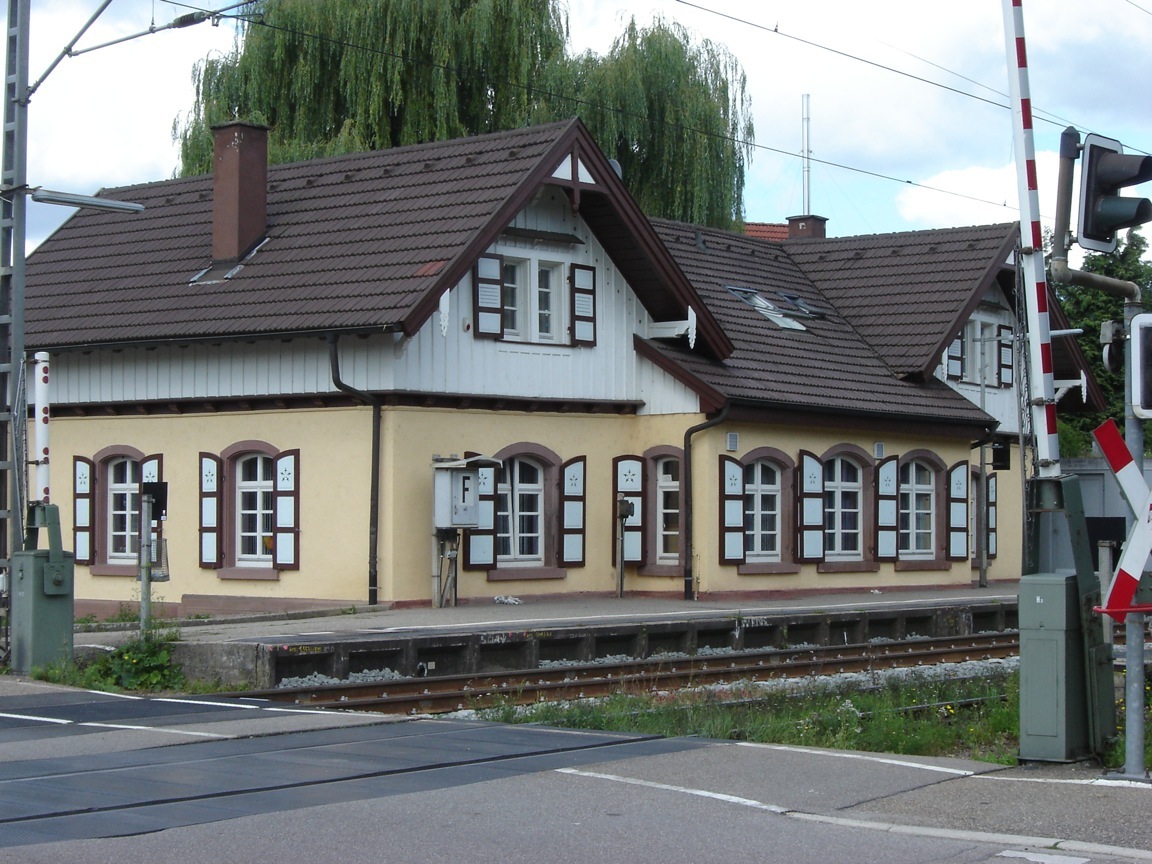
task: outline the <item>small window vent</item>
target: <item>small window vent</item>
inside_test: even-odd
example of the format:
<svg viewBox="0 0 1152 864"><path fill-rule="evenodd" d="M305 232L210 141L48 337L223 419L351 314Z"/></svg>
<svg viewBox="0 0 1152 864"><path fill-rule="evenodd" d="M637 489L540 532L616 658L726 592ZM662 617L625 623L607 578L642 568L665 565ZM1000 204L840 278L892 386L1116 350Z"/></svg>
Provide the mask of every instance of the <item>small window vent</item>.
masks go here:
<svg viewBox="0 0 1152 864"><path fill-rule="evenodd" d="M885 457L885 446L884 442L875 442L873 450L874 452L874 458L881 459Z"/></svg>
<svg viewBox="0 0 1152 864"><path fill-rule="evenodd" d="M727 435L726 449L730 452L734 452L738 450L739 446L739 434L735 432L729 432Z"/></svg>

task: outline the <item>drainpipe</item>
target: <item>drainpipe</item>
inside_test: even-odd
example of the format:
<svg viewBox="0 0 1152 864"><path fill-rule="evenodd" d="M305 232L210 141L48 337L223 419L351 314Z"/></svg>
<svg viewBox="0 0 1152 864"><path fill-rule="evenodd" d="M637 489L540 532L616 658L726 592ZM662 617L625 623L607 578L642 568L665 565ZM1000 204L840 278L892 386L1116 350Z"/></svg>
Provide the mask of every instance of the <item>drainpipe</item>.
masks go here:
<svg viewBox="0 0 1152 864"><path fill-rule="evenodd" d="M720 412L713 418L690 428L685 431L683 447L684 453L684 524L683 528L684 574L684 600L695 600L693 562L693 480L691 446L693 435L723 423L727 417L732 404L731 399L724 403Z"/></svg>
<svg viewBox="0 0 1152 864"><path fill-rule="evenodd" d="M372 432L371 455L369 533L368 570L368 605L378 605L378 534L380 487L380 454L382 407L378 397L352 387L342 380L340 373L338 347L338 335L330 332L327 336L332 382L337 389L352 396L372 408Z"/></svg>

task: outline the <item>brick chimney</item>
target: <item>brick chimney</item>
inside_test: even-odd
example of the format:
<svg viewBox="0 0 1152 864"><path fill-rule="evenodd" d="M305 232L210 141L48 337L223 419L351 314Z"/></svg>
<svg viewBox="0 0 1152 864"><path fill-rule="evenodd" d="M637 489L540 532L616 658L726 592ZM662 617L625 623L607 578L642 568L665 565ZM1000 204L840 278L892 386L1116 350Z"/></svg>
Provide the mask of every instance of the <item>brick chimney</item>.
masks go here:
<svg viewBox="0 0 1152 864"><path fill-rule="evenodd" d="M231 122L212 127L214 138L214 169L212 237L212 257L214 262L231 263L238 261L264 237L267 227L267 139L268 127L244 122Z"/></svg>
<svg viewBox="0 0 1152 864"><path fill-rule="evenodd" d="M788 239L801 239L805 238L820 239L826 239L826 217L809 215L787 217L788 231Z"/></svg>

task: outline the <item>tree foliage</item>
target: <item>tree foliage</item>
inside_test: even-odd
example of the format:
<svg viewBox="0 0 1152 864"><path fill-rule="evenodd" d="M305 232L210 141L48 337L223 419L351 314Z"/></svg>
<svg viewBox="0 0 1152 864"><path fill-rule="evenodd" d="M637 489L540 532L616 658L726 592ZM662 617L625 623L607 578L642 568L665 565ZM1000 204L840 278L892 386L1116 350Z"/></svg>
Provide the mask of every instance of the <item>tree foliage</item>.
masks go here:
<svg viewBox="0 0 1152 864"><path fill-rule="evenodd" d="M1107 401L1105 412L1061 416L1061 452L1069 456L1086 455L1091 445L1091 431L1110 417L1123 427L1125 412L1124 370L1109 372L1104 367L1102 346L1099 338L1102 324L1107 321L1124 322L1124 301L1097 289L1057 283L1053 286L1072 327L1084 329L1078 343ZM1152 298L1152 263L1144 259L1149 245L1138 229L1132 229L1113 254L1091 253L1085 256L1081 270L1135 283L1140 288L1146 310Z"/></svg>
<svg viewBox="0 0 1152 864"><path fill-rule="evenodd" d="M181 175L210 172L212 160L211 124L239 118L271 126L269 160L282 162L454 138L580 115L606 153L620 162L629 188L649 214L725 227L742 218L744 173L753 133L743 71L726 50L708 41L694 45L685 28L659 20L644 29L631 22L606 56L567 54L567 18L558 0L259 0L245 10L250 20L229 55L206 58L192 72L197 97L185 123L173 126L181 147Z"/></svg>

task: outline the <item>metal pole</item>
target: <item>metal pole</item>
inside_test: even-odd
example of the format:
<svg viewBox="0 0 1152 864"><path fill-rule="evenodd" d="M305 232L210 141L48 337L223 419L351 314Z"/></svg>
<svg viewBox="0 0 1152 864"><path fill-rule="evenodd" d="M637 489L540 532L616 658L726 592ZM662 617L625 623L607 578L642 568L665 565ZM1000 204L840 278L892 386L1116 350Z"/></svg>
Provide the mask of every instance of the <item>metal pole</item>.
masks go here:
<svg viewBox="0 0 1152 864"><path fill-rule="evenodd" d="M1145 774L1144 753L1144 705L1144 644L1145 614L1131 611L1125 618L1125 633L1126 637L1125 656L1126 677L1125 690L1125 775L1131 778L1143 778Z"/></svg>
<svg viewBox="0 0 1152 864"><path fill-rule="evenodd" d="M151 633L151 574L152 552L152 496L144 493L141 497L140 515L141 521L141 531L139 547L139 573L141 598L140 605L140 628L141 638L148 638Z"/></svg>

